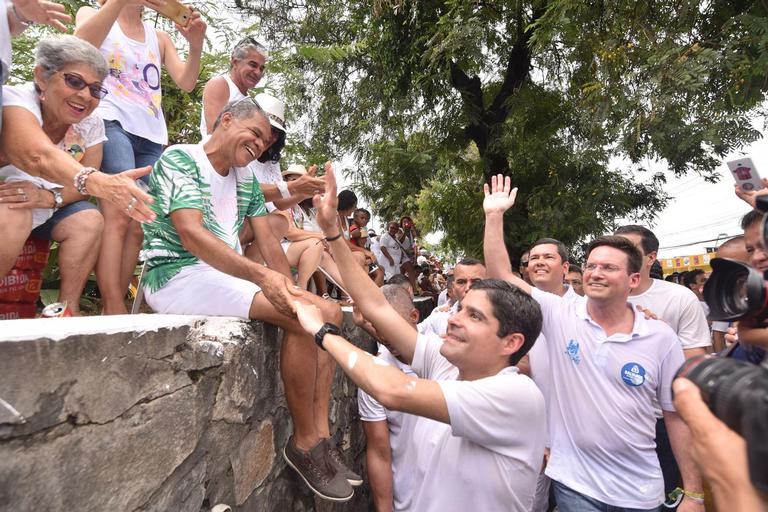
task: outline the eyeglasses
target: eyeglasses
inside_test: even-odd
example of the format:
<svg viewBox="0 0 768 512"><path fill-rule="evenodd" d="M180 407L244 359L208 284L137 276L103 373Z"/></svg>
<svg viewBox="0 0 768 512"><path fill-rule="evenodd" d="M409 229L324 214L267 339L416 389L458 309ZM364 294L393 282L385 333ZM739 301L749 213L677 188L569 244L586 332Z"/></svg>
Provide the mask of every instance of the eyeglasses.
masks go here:
<svg viewBox="0 0 768 512"><path fill-rule="evenodd" d="M74 74L66 73L62 73L65 84L71 89L79 91L88 86L90 94L93 98L101 100L103 98L108 94L108 90L101 85L101 82L88 83L79 76Z"/></svg>
<svg viewBox="0 0 768 512"><path fill-rule="evenodd" d="M585 265L584 270L589 272L593 272L599 269L606 273L615 273L623 270L623 268L615 265L609 264L601 264L589 263Z"/></svg>

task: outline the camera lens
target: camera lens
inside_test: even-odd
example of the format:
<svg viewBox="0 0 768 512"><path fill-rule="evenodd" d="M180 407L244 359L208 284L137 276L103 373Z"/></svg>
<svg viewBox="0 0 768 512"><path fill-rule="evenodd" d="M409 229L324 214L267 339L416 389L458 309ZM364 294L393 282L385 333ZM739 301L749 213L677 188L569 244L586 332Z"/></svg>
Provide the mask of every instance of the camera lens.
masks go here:
<svg viewBox="0 0 768 512"><path fill-rule="evenodd" d="M678 371L675 378L684 377L694 382L700 389L702 397L714 414L735 431L741 432L741 419L743 413L749 405L744 399L750 395L746 392L751 388L755 379L764 377L764 370L748 362L706 355L702 355L687 360Z"/></svg>
<svg viewBox="0 0 768 512"><path fill-rule="evenodd" d="M766 283L761 273L748 265L738 261L722 258L716 258L711 261L713 272L704 287L703 294L706 302L710 309L709 320L733 321L745 318L760 318L766 314L766 299L768 295L766 291Z"/></svg>

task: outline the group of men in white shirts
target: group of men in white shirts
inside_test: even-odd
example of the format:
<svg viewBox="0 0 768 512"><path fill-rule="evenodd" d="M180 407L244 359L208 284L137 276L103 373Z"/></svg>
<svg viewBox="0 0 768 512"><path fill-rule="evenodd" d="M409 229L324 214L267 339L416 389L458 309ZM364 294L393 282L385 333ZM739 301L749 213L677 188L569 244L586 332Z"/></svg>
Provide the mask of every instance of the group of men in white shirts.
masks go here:
<svg viewBox="0 0 768 512"><path fill-rule="evenodd" d="M687 330L688 315L680 314L677 322L653 320L628 304L636 303L665 319L680 310L681 299L669 311L654 299L663 282L649 281L647 270L656 254L631 233L598 238L589 246L584 272L584 299L562 285L568 258L558 241L545 238L530 249L528 272L534 287L512 273L503 235L503 214L514 205L515 193L508 178L494 177L483 202L486 218L484 253L487 268L476 261L464 261L454 269L454 305L417 327L400 291L386 292L400 306L393 307L351 255L349 246L339 230L335 179L332 167L326 167L325 194L315 196L317 219L349 293L370 328L391 350L373 358L344 340L332 324L340 320L338 309L292 289L284 277L235 255L236 241L231 225L251 224L256 235L266 236L264 196L246 201L254 179L227 171L248 164L275 141L268 131L278 120L250 107L246 98L231 97L232 85L226 82L222 113L205 119L217 119L212 138L203 146L212 166L211 180L232 180L226 207L210 211L200 200L181 193L170 202L166 214L174 217L161 234L157 247L184 247L191 262L207 258L217 277L231 273L234 292L229 300L241 309L241 315L280 324L300 352L291 355L297 367L282 365L295 431L285 450L286 459L317 493L319 484L326 499L348 500L360 478L343 466L331 466L333 451L327 441L328 354L367 395L382 406L388 425L394 471L392 505L395 510L438 511L467 509L529 511L533 506L546 446L550 454L544 474L552 479L557 505L562 512L592 510L659 510L664 494L664 482L655 449L657 411L661 411L681 473L685 493L679 511L702 511L701 483L684 444L687 428L674 411L670 387L675 372L684 360L683 349L697 349L709 344L709 335ZM190 187L208 194L195 169L208 161L201 156L197 162L176 150L160 159L169 174L189 174ZM227 226L227 248L203 234L201 220ZM245 58L244 77L260 78L261 61ZM305 399L306 389L317 390L322 403ZM317 370L310 379L297 373L308 364ZM316 355L306 349L311 335L320 349ZM285 270L277 248L266 252ZM187 220L177 208L203 212ZM529 353L530 378L519 371ZM266 196L279 197L288 191L263 189ZM314 483L307 479L319 469L326 472ZM155 293L178 274L166 276ZM388 411L402 411L395 421Z"/></svg>
<svg viewBox="0 0 768 512"><path fill-rule="evenodd" d="M379 356L408 376L437 379L445 402L458 396L470 397L461 406L475 407L478 424L467 430L463 411L456 403L448 403L449 417L436 420L427 413L417 417L396 401L383 408L365 389L359 393L359 404L366 431L381 432L388 423L392 470L388 480L375 472L382 467L381 445L367 457L376 510L459 510L470 506L486 510L547 510L548 486L540 483L551 478L559 511L660 510L665 494L664 478L655 449L658 417L663 419L681 475L683 495L678 510L704 510L700 478L686 447L687 427L675 413L671 395L671 381L686 356L707 352L711 343L706 320L695 295L685 287L649 278L649 270L655 259L658 242L650 231L637 225L620 228L616 235L597 238L588 248L584 274L584 298L562 284L568 269L567 251L556 239L542 239L530 249L528 272L532 285L512 273L503 235L503 213L515 204L509 178L494 177L485 199L486 227L484 245L486 265L456 265L454 277L475 270L472 281L506 282L533 298L542 316L542 329L524 361L519 347L515 364L493 375L509 378L505 396L494 395L493 386L483 387L490 375L466 371L451 345L457 342L472 345L471 332L465 326L473 321L497 325L503 316L517 317L526 309L518 304L516 308L491 307L495 315L472 317L482 285L461 290L450 311L437 310L418 326L412 308L399 292L385 292L395 310L420 332L414 340L399 340L388 334ZM404 346L412 350L436 350L432 364L454 366L458 374L433 372L420 359L414 367L401 351ZM450 424L449 438L484 453L476 458L458 457L450 463L445 457L445 430L439 422ZM537 389L527 388L517 366L531 375ZM502 468L514 475L514 490L500 472ZM545 448L549 455L540 477ZM434 479L444 482L437 493ZM440 379L457 380L449 386ZM448 396L446 389L461 390ZM437 459L448 466L437 468Z"/></svg>

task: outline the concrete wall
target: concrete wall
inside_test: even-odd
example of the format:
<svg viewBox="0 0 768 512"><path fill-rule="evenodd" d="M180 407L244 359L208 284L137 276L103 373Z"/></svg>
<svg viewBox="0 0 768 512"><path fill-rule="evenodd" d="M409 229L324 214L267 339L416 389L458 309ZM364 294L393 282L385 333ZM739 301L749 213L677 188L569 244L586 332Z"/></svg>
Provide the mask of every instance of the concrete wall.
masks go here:
<svg viewBox="0 0 768 512"><path fill-rule="evenodd" d="M276 328L229 318L212 318L159 315L137 315L105 318L19 320L0 322L0 510L25 511L205 511L222 502L238 511L355 511L370 510L367 486L359 487L350 503L336 504L318 501L284 462L281 452L292 430L279 375L279 342ZM346 457L356 471L363 471L364 439L358 418L354 385L337 370L331 410L332 433L344 443ZM355 329L346 315L344 335L370 345L371 340Z"/></svg>

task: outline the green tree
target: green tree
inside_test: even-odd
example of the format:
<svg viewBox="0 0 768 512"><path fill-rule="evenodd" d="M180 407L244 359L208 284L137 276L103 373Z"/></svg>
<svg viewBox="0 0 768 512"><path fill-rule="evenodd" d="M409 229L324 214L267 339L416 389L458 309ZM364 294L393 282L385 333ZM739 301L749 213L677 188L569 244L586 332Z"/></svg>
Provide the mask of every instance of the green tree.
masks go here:
<svg viewBox="0 0 768 512"><path fill-rule="evenodd" d="M635 176L653 161L665 162L675 174L694 172L709 180L718 179L715 170L723 155L758 137L749 120L759 114L766 87L768 17L762 3L731 0L708 2L681 0L594 2L563 0L391 0L328 0L303 4L287 0L238 0L238 6L256 16L272 44L283 49L281 72L286 96L300 123L305 142L300 152L334 155L353 153L358 163L353 174L381 217L390 218L417 209L422 229L443 229L448 247L477 255L482 237L481 184L497 172L511 175L520 192L517 206L509 215L508 243L516 256L524 245L545 234L571 244L611 228L616 217L632 216L646 222L665 204L662 173L643 184ZM622 159L618 169L610 163Z"/></svg>

